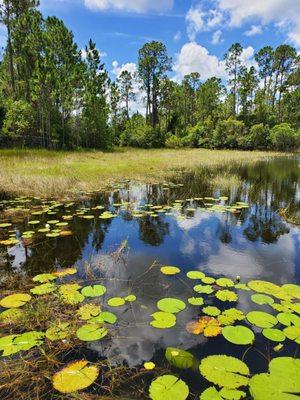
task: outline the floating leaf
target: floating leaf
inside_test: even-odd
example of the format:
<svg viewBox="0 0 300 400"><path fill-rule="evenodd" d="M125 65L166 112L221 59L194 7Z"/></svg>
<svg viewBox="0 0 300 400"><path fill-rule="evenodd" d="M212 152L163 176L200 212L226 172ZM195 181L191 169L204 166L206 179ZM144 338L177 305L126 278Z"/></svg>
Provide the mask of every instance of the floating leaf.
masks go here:
<svg viewBox="0 0 300 400"><path fill-rule="evenodd" d="M247 320L252 324L258 327L263 328L271 328L277 324L278 322L276 318L272 315L265 312L259 311L250 311L246 316Z"/></svg>
<svg viewBox="0 0 300 400"><path fill-rule="evenodd" d="M30 290L31 293L37 295L41 295L48 294L54 292L57 288L58 287L54 284L49 282L44 284L36 286Z"/></svg>
<svg viewBox="0 0 300 400"><path fill-rule="evenodd" d="M211 285L198 285L194 286L193 290L198 293L203 294L209 294L213 293L214 290L213 289Z"/></svg>
<svg viewBox="0 0 300 400"><path fill-rule="evenodd" d="M216 284L221 287L234 287L234 283L231 279L227 278L220 278L216 280Z"/></svg>
<svg viewBox="0 0 300 400"><path fill-rule="evenodd" d="M215 283L215 278L205 276L205 277L202 278L201 281L206 284L211 284Z"/></svg>
<svg viewBox="0 0 300 400"><path fill-rule="evenodd" d="M205 274L203 272L199 271L188 271L190 272L186 272L188 273L186 274L188 278L193 280L197 279L201 279L205 277Z"/></svg>
<svg viewBox="0 0 300 400"><path fill-rule="evenodd" d="M136 296L132 294L127 296L124 298L125 301L130 302L135 302L137 298L136 297Z"/></svg>
<svg viewBox="0 0 300 400"><path fill-rule="evenodd" d="M8 308L18 308L22 306L31 300L31 296L29 294L21 293L17 293L5 297L1 299L0 304L1 307Z"/></svg>
<svg viewBox="0 0 300 400"><path fill-rule="evenodd" d="M202 333L207 337L214 337L220 334L222 330L222 329L219 324L219 321L213 317L203 316L204 317L200 317L198 321L194 321L190 322L186 325L186 330L190 333L198 335Z"/></svg>
<svg viewBox="0 0 300 400"><path fill-rule="evenodd" d="M80 340L85 341L95 341L99 340L103 338L108 334L108 330L106 328L102 327L97 324L93 323L89 323L82 326L77 330L76 335Z"/></svg>
<svg viewBox="0 0 300 400"><path fill-rule="evenodd" d="M202 306L204 303L204 299L201 297L190 297L192 298L188 298L188 303L195 306Z"/></svg>
<svg viewBox="0 0 300 400"><path fill-rule="evenodd" d="M87 286L82 289L81 292L85 297L96 297L104 295L106 293L106 289L104 286L100 285L95 285L93 286Z"/></svg>
<svg viewBox="0 0 300 400"><path fill-rule="evenodd" d="M284 341L286 337L284 333L281 330L272 328L265 328L264 330L263 328L262 334L268 339L275 342L282 342Z"/></svg>
<svg viewBox="0 0 300 400"><path fill-rule="evenodd" d="M214 356L209 356L203 359L202 360L199 367L201 374L209 381L221 387L225 387L231 389L235 389L248 384L249 369L245 363L238 359L230 356L222 355L212 355Z"/></svg>
<svg viewBox="0 0 300 400"><path fill-rule="evenodd" d="M236 293L228 290L218 290L216 294L216 298L217 298L220 300L226 302L224 301L236 302L238 299L238 297Z"/></svg>
<svg viewBox="0 0 300 400"><path fill-rule="evenodd" d="M150 322L150 325L156 328L161 329L165 329L173 327L176 323L176 316L173 314L165 312L156 312L151 315L154 319L154 320Z"/></svg>
<svg viewBox="0 0 300 400"><path fill-rule="evenodd" d="M110 312L102 312L97 316L93 317L91 320L91 322L100 323L100 324L104 323L115 324L117 320L117 319L116 315Z"/></svg>
<svg viewBox="0 0 300 400"><path fill-rule="evenodd" d="M63 301L67 304L75 305L82 302L83 301L85 297L77 290L81 288L79 284L66 284L59 287L59 292L61 296Z"/></svg>
<svg viewBox="0 0 300 400"><path fill-rule="evenodd" d="M286 328L283 331L287 338L294 341L298 344L300 344L300 327L294 326L290 326Z"/></svg>
<svg viewBox="0 0 300 400"><path fill-rule="evenodd" d="M266 304L270 305L274 303L274 299L267 295L261 294L255 294L251 296L251 300L255 303L260 305L264 305Z"/></svg>
<svg viewBox="0 0 300 400"><path fill-rule="evenodd" d="M57 277L64 277L68 275L73 275L77 273L77 269L73 268L65 268L67 269L63 269L59 271L58 271L51 273Z"/></svg>
<svg viewBox="0 0 300 400"><path fill-rule="evenodd" d="M194 356L190 353L184 350L179 349L170 347L168 347L165 352L165 356L169 363L178 368L183 369L195 368L197 361Z"/></svg>
<svg viewBox="0 0 300 400"><path fill-rule="evenodd" d="M283 291L287 293L289 295L300 300L300 285L290 284L284 284L282 287Z"/></svg>
<svg viewBox="0 0 300 400"><path fill-rule="evenodd" d="M157 303L157 307L162 311L169 313L178 313L186 308L186 306L184 302L178 299L174 298L166 298L159 300Z"/></svg>
<svg viewBox="0 0 300 400"><path fill-rule="evenodd" d="M123 306L125 303L125 299L120 297L113 297L115 298L110 298L107 303L108 303L108 305L112 307L116 307Z"/></svg>
<svg viewBox="0 0 300 400"><path fill-rule="evenodd" d="M0 348L3 352L3 356L7 356L15 354L21 351L25 351L29 350L34 347L42 344L42 340L44 336L44 332L30 331L32 332L27 332L20 335L11 335L0 338Z"/></svg>
<svg viewBox="0 0 300 400"><path fill-rule="evenodd" d="M180 273L180 269L178 267L170 266L164 266L163 268L162 266L160 270L163 274L168 275L175 275L179 273Z"/></svg>
<svg viewBox="0 0 300 400"><path fill-rule="evenodd" d="M245 317L244 313L240 310L235 308L231 308L231 309L224 310L221 315L218 316L218 321L219 321L221 325L231 325L236 321L240 321L244 319L245 319Z"/></svg>
<svg viewBox="0 0 300 400"><path fill-rule="evenodd" d="M0 322L2 322L6 324L14 323L18 321L23 315L23 311L17 308L10 308L0 313Z"/></svg>
<svg viewBox="0 0 300 400"><path fill-rule="evenodd" d="M222 333L222 334L225 338L225 339L234 344L241 345L248 345L253 343L255 339L255 336L253 332L249 328L239 325L235 326L227 326L223 328Z"/></svg>
<svg viewBox="0 0 300 400"><path fill-rule="evenodd" d="M60 323L58 324L53 326L47 329L45 334L48 339L52 341L55 341L64 339L70 335L69 329L69 323Z"/></svg>
<svg viewBox="0 0 300 400"><path fill-rule="evenodd" d="M246 393L242 391L224 388L223 388L218 392L216 388L214 387L210 387L204 391L200 396L200 400L239 400L245 398L246 394Z"/></svg>
<svg viewBox="0 0 300 400"><path fill-rule="evenodd" d="M291 298L280 286L276 285L273 283L266 281L257 280L253 280L249 282L248 283L249 288L259 293L264 293L283 300L290 300Z"/></svg>
<svg viewBox="0 0 300 400"><path fill-rule="evenodd" d="M54 275L50 274L38 274L40 275L36 275L32 280L35 282L43 283L47 283L48 282L56 279L56 277Z"/></svg>
<svg viewBox="0 0 300 400"><path fill-rule="evenodd" d="M208 307L204 307L202 310L204 313L210 316L218 316L221 312L217 307L211 306L206 306Z"/></svg>
<svg viewBox="0 0 300 400"><path fill-rule="evenodd" d="M88 366L88 361L83 360L79 361L76 361L69 364L64 368L55 374L52 379L53 385L55 389L62 393L72 393L86 388L90 386L97 379L99 372L98 368L95 366Z"/></svg>
<svg viewBox="0 0 300 400"><path fill-rule="evenodd" d="M269 373L264 373L255 375L251 378L249 383L251 396L256 400L294 400L298 399L298 395L300 392L300 360L288 357L279 357L271 360L269 367Z"/></svg>
<svg viewBox="0 0 300 400"><path fill-rule="evenodd" d="M300 327L300 317L292 313L286 312L284 313L279 313L276 317L281 324L287 326L292 326L292 325Z"/></svg>
<svg viewBox="0 0 300 400"><path fill-rule="evenodd" d="M101 310L101 308L99 305L91 304L85 304L78 309L76 313L79 317L80 319L84 320L88 320L100 314Z"/></svg>
<svg viewBox="0 0 300 400"><path fill-rule="evenodd" d="M189 389L187 385L180 379L175 376L171 375L164 375L155 379L151 384L149 390L149 395L152 400L184 400L188 397L189 393Z"/></svg>

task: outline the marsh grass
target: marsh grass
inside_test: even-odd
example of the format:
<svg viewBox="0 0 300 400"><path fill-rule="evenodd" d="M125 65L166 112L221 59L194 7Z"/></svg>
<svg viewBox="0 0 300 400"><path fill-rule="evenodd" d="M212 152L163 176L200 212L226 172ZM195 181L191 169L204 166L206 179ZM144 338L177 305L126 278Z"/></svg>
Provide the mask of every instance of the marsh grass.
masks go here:
<svg viewBox="0 0 300 400"><path fill-rule="evenodd" d="M191 171L195 168L209 168L256 162L280 154L271 152L252 152L221 150L187 149L170 150L166 149L153 149L149 150L135 149L117 149L113 152L107 153L98 151L80 152L58 152L43 150L0 150L0 191L14 195L30 195L46 197L74 197L81 191L90 191L103 189L107 184L128 179L151 183L158 183L187 171Z"/></svg>

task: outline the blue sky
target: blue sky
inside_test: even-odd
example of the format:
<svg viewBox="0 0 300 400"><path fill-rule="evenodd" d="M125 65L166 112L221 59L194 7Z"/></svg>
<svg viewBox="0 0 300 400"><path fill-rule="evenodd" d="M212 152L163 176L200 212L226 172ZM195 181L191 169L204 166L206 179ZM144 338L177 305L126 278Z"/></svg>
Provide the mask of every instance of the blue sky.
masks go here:
<svg viewBox="0 0 300 400"><path fill-rule="evenodd" d="M103 59L109 72L113 75L118 73L122 68L134 69L139 48L148 40L161 40L166 44L169 54L174 58L174 74L179 80L186 73L198 70L204 79L212 75L225 76L224 65L222 61L223 55L231 44L237 41L241 43L245 49L244 56L245 63L250 65L254 63L253 56L255 51L261 47L268 44L275 46L283 42L291 44L300 49L300 0L139 0L41 0L41 9L45 15L55 15L62 19L73 32L78 46L82 49L91 37L96 43L98 48L104 55Z"/></svg>

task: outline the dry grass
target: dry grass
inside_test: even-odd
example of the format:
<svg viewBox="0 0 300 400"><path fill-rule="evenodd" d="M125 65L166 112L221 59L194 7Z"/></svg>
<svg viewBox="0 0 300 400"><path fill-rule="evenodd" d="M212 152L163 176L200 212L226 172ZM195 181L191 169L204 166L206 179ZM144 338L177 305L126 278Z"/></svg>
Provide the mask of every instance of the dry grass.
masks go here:
<svg viewBox="0 0 300 400"><path fill-rule="evenodd" d="M80 191L87 191L98 190L110 183L127 179L138 180L146 182L161 182L166 179L170 179L172 174L190 170L196 167L209 167L224 166L236 163L242 164L249 162L254 162L279 154L271 152L252 152L221 150L187 149L170 150L166 149L153 150L131 149L117 149L115 152L107 153L98 151L80 152L54 152L43 150L0 150L0 190L15 195L30 195L50 197L74 197Z"/></svg>

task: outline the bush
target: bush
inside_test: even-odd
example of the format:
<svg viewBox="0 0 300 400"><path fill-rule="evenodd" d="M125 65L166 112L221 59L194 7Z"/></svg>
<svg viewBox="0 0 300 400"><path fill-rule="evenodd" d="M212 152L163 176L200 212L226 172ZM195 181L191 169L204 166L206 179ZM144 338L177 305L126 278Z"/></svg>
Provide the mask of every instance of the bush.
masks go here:
<svg viewBox="0 0 300 400"><path fill-rule="evenodd" d="M182 139L175 135L171 135L166 139L165 145L169 148L179 148L183 146Z"/></svg>
<svg viewBox="0 0 300 400"><path fill-rule="evenodd" d="M11 100L6 103L6 112L3 124L2 130L3 134L8 136L15 135L19 136L28 135L31 133L34 125L34 113L32 108L30 104L23 100L13 101Z"/></svg>
<svg viewBox="0 0 300 400"><path fill-rule="evenodd" d="M256 124L252 126L249 133L245 138L244 144L246 144L242 147L249 149L266 149L271 146L270 145L270 132L269 127L261 123L260 124Z"/></svg>
<svg viewBox="0 0 300 400"><path fill-rule="evenodd" d="M238 148L239 142L243 139L245 130L245 126L243 122L230 118L226 120L219 121L214 131L212 140L214 147L219 148Z"/></svg>
<svg viewBox="0 0 300 400"><path fill-rule="evenodd" d="M281 123L283 124L276 125L271 129L270 134L270 139L273 146L276 150L284 151L293 150L299 146L300 142L300 134L299 130L297 131L291 127L288 123Z"/></svg>
<svg viewBox="0 0 300 400"><path fill-rule="evenodd" d="M200 123L192 127L189 127L187 134L187 135L182 138L182 142L183 146L194 147L198 147L199 145L199 141L204 137L205 131L205 127Z"/></svg>

